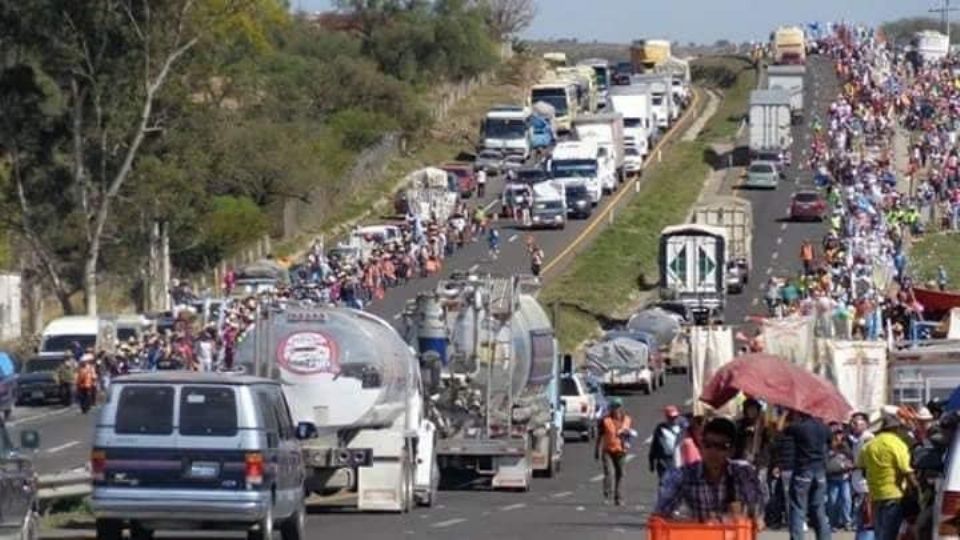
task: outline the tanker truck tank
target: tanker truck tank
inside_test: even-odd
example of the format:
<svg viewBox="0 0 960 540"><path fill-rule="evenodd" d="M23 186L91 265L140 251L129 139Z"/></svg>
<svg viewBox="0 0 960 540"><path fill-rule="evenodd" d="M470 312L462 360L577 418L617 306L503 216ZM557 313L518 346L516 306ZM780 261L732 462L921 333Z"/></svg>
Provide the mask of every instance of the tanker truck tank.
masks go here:
<svg viewBox="0 0 960 540"><path fill-rule="evenodd" d="M433 501L437 477L435 469L434 426L425 416L418 361L414 352L388 323L371 314L346 308L305 306L290 306L269 313L240 344L237 351L237 361L245 371L281 381L298 431L311 436L302 441L304 463L308 471L307 488L321 495L343 494L356 495L359 510L403 511L409 508L414 495L422 502Z"/></svg>
<svg viewBox="0 0 960 540"><path fill-rule="evenodd" d="M493 487L509 487L525 489L534 470L552 473L559 464L562 448L562 413L558 414L558 376L557 347L550 319L534 296L523 289L532 281L519 278L473 278L442 281L432 295L443 310L449 337L449 364L444 368L439 387L431 390L432 408L441 438L438 442L438 457L443 475L467 473L489 476ZM427 363L434 350L421 350L421 361ZM410 320L419 321L423 316L414 315ZM433 306L425 301L417 306Z"/></svg>

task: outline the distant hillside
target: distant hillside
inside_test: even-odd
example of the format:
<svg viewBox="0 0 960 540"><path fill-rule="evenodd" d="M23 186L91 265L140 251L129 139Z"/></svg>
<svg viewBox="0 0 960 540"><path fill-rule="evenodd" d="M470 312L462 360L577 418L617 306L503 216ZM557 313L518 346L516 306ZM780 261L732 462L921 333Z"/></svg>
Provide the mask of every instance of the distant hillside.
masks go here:
<svg viewBox="0 0 960 540"><path fill-rule="evenodd" d="M629 60L629 52L630 44L591 42L568 39L563 40L541 41L530 41L526 43L539 54L550 51L563 52L567 54L569 61L574 62L586 58L604 58L613 62ZM749 44L737 44L722 40L710 45L703 45L691 43L685 44L674 43L672 47L673 55L677 57L722 55L727 54L737 54L743 51L749 50Z"/></svg>

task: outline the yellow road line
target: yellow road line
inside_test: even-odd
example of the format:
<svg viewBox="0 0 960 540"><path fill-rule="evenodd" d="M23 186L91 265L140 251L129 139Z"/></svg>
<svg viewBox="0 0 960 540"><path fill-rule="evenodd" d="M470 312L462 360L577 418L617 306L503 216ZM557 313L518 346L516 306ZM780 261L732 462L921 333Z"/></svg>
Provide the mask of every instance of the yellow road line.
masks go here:
<svg viewBox="0 0 960 540"><path fill-rule="evenodd" d="M620 200L630 192L629 184L625 184L603 209L571 243L543 266L542 274L549 272L556 264L562 260L571 252L600 224L604 221L604 217L618 204ZM644 167L644 171L651 163L661 148L675 136L680 125L685 124L686 116L696 111L701 97L701 89L694 88L694 99L687 111L684 118L675 123L664 135L648 155ZM642 176L633 180L634 184L641 181L644 177Z"/></svg>

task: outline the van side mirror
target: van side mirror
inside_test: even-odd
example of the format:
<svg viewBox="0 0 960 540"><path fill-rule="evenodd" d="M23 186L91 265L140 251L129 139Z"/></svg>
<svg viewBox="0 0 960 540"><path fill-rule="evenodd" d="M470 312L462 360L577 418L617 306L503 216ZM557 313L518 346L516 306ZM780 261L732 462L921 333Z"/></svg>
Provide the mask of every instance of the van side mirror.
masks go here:
<svg viewBox="0 0 960 540"><path fill-rule="evenodd" d="M315 438L317 437L318 433L316 425L310 422L299 422L296 427L296 431L295 435L297 440L305 440Z"/></svg>
<svg viewBox="0 0 960 540"><path fill-rule="evenodd" d="M25 430L20 433L20 448L26 450L37 450L40 445L40 440L39 433L35 430Z"/></svg>

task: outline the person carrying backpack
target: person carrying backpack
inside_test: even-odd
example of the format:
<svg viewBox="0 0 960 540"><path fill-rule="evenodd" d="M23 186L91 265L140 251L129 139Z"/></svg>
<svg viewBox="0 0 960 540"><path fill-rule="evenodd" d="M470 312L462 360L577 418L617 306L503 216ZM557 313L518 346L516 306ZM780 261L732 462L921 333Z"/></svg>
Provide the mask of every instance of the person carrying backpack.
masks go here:
<svg viewBox="0 0 960 540"><path fill-rule="evenodd" d="M659 481L662 482L667 473L678 467L678 449L683 436L684 430L682 429L679 411L676 406L670 405L664 408L665 419L655 427L651 440L651 447L648 455L650 471L657 473Z"/></svg>

